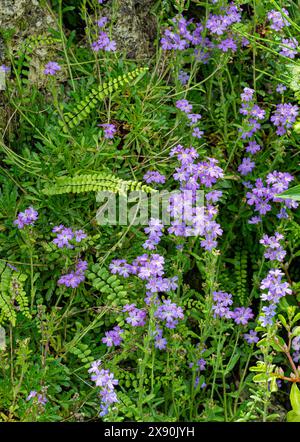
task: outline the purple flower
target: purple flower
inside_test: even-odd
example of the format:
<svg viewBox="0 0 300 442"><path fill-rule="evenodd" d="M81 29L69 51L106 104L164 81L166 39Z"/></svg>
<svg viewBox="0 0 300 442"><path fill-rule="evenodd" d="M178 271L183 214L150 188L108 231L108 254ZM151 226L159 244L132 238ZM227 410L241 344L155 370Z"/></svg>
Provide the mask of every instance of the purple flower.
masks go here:
<svg viewBox="0 0 300 442"><path fill-rule="evenodd" d="M279 240L283 239L283 235L278 233L279 232L275 232L275 236L272 236L268 237L268 235L264 234L262 240L261 238L260 242L266 249L265 253L264 254L265 258L269 259L273 261L276 260L280 262L283 261L286 254L286 251L281 247Z"/></svg>
<svg viewBox="0 0 300 442"><path fill-rule="evenodd" d="M297 54L298 42L295 38L291 38L289 39L282 39L280 47L281 47L281 49L280 54L289 58L294 59Z"/></svg>
<svg viewBox="0 0 300 442"><path fill-rule="evenodd" d="M45 65L44 74L49 75L54 75L57 71L61 70L61 66L56 62L49 62Z"/></svg>
<svg viewBox="0 0 300 442"><path fill-rule="evenodd" d="M253 89L246 87L243 89L243 93L241 95L241 100L245 102L247 102L252 101L254 92L256 92Z"/></svg>
<svg viewBox="0 0 300 442"><path fill-rule="evenodd" d="M166 179L164 175L161 174L157 171L149 171L143 176L143 180L147 183L159 183L164 184Z"/></svg>
<svg viewBox="0 0 300 442"><path fill-rule="evenodd" d="M261 295L261 300L270 302L273 304L277 304L281 298L287 295L292 293L289 284L286 282L282 282L282 276L285 274L278 269L271 269L268 274L267 277L262 280L260 287L263 290L268 292Z"/></svg>
<svg viewBox="0 0 300 442"><path fill-rule="evenodd" d="M232 313L229 308L228 306L232 304L233 303L231 294L221 291L215 292L217 291L213 292L213 298L214 304L212 307L212 309L214 313L214 318L218 317L222 318L223 317L227 319L229 319L232 317Z"/></svg>
<svg viewBox="0 0 300 442"><path fill-rule="evenodd" d="M83 238L84 240L87 236L84 232L83 230L78 230L74 232L75 237L75 241L77 242L81 242Z"/></svg>
<svg viewBox="0 0 300 442"><path fill-rule="evenodd" d="M243 158L242 163L239 165L238 170L241 174L242 175L244 176L250 173L252 173L251 172L255 166L255 162L251 161L251 159L249 158Z"/></svg>
<svg viewBox="0 0 300 442"><path fill-rule="evenodd" d="M238 324L246 325L250 319L252 319L254 315L251 308L239 307L232 312L232 317L237 325Z"/></svg>
<svg viewBox="0 0 300 442"><path fill-rule="evenodd" d="M259 337L257 336L257 332L253 330L250 330L249 333L244 334L243 336L247 343L252 344L257 343L259 341Z"/></svg>
<svg viewBox="0 0 300 442"><path fill-rule="evenodd" d="M118 274L124 277L128 277L131 273L131 268L130 266L125 259L115 259L113 260L112 260L110 265L109 266L110 272L113 274Z"/></svg>
<svg viewBox="0 0 300 442"><path fill-rule="evenodd" d="M28 396L27 395L26 401L28 401L37 396L37 391L33 390L31 391L30 392Z"/></svg>
<svg viewBox="0 0 300 442"><path fill-rule="evenodd" d="M292 343L292 347L294 351L300 351L300 336L297 336L293 338Z"/></svg>
<svg viewBox="0 0 300 442"><path fill-rule="evenodd" d="M106 124L100 124L99 126L103 127L104 131L104 136L106 139L110 139L114 138L114 136L116 132L116 128L114 124L104 123Z"/></svg>
<svg viewBox="0 0 300 442"><path fill-rule="evenodd" d="M220 44L218 44L218 48L222 50L223 52L227 52L228 50L232 50L234 53L237 49L237 45L234 40L233 38L227 38L223 40L222 40Z"/></svg>
<svg viewBox="0 0 300 442"><path fill-rule="evenodd" d="M156 328L155 337L155 341L154 346L159 349L162 350L166 349L167 343L167 339L162 337L163 331L158 327Z"/></svg>
<svg viewBox="0 0 300 442"><path fill-rule="evenodd" d="M209 201L214 202L214 203L218 201L221 197L223 193L222 191L215 190L208 192L206 195L206 200Z"/></svg>
<svg viewBox="0 0 300 442"><path fill-rule="evenodd" d="M97 22L98 27L100 28L104 27L107 23L108 22L108 18L106 17L101 17Z"/></svg>
<svg viewBox="0 0 300 442"><path fill-rule="evenodd" d="M199 114L198 114L191 113L187 114L188 119L191 121L191 125L196 123L203 117Z"/></svg>
<svg viewBox="0 0 300 442"><path fill-rule="evenodd" d="M182 308L177 306L174 302L173 304L170 299L165 299L161 305L157 307L157 308L153 316L162 321L165 321L165 325L166 327L171 329L175 328L178 323L178 319L183 319L184 317Z"/></svg>
<svg viewBox="0 0 300 442"><path fill-rule="evenodd" d="M253 217L249 219L248 223L251 224L260 224L258 223L262 222L262 218L258 216L253 216Z"/></svg>
<svg viewBox="0 0 300 442"><path fill-rule="evenodd" d="M278 135L282 135L286 133L286 129L291 127L294 122L295 122L298 115L298 109L299 109L297 105L293 105L289 103L285 103L283 104L279 104L276 106L276 110L270 119L277 128L276 132Z"/></svg>
<svg viewBox="0 0 300 442"><path fill-rule="evenodd" d="M65 285L68 289L69 287L73 288L77 288L80 284L82 282L86 279L84 273L86 270L88 266L87 261L79 260L76 265L75 268L75 272L71 272L60 277L61 278L57 281L58 285Z"/></svg>
<svg viewBox="0 0 300 442"><path fill-rule="evenodd" d="M101 401L100 406L101 410L100 415L101 417L105 416L109 412L111 405L118 402L117 394L114 389L117 384L118 386L118 380L114 378L114 374L108 370L102 369L98 369L102 362L99 360L92 363L91 368L87 371L92 374L91 379L100 390L99 392Z"/></svg>
<svg viewBox="0 0 300 442"><path fill-rule="evenodd" d="M98 40L92 43L91 47L94 52L97 52L101 50L110 51L115 51L116 49L116 43L114 40L110 40L110 39L107 33L103 31L100 31L98 35Z"/></svg>
<svg viewBox="0 0 300 442"><path fill-rule="evenodd" d="M121 335L124 331L118 326L115 326L113 329L107 332L105 332L105 336L106 337L102 338L102 342L108 346L106 347L118 346L120 345L123 339Z"/></svg>
<svg viewBox="0 0 300 442"><path fill-rule="evenodd" d="M72 272L69 274L64 275L58 280L58 284L61 285L65 285L66 287L77 288L80 284L80 283L84 281L85 278L84 275Z"/></svg>
<svg viewBox="0 0 300 442"><path fill-rule="evenodd" d="M278 84L277 88L276 86L276 91L281 94L283 94L286 89L287 89L285 85L281 84Z"/></svg>
<svg viewBox="0 0 300 442"><path fill-rule="evenodd" d="M70 241L74 238L74 234L71 228L69 228L62 226L56 226L56 231L58 231L57 238L53 239L53 243L57 245L57 247L62 248L66 246L68 248L73 248L73 246L68 242Z"/></svg>
<svg viewBox="0 0 300 442"><path fill-rule="evenodd" d="M272 304L268 306L264 306L262 309L262 315L258 318L258 322L264 327L265 327L268 325L272 325L273 323L273 317L275 316L276 312L276 305L274 304Z"/></svg>
<svg viewBox="0 0 300 442"><path fill-rule="evenodd" d="M230 4L228 7L223 9L225 15L216 15L210 14L210 15L206 23L206 28L213 34L222 35L228 28L232 24L241 20L241 15L237 6Z"/></svg>
<svg viewBox="0 0 300 442"><path fill-rule="evenodd" d="M77 274L81 274L85 272L87 270L88 266L88 265L87 261L83 260L81 260L79 259L76 265L76 272Z"/></svg>
<svg viewBox="0 0 300 442"><path fill-rule="evenodd" d="M192 136L196 138L201 139L204 133L204 131L201 131L198 127L194 127L196 128L193 128Z"/></svg>
<svg viewBox="0 0 300 442"><path fill-rule="evenodd" d="M10 72L10 67L7 66L3 64L0 66L0 71L4 72L8 72L6 73Z"/></svg>
<svg viewBox="0 0 300 442"><path fill-rule="evenodd" d="M268 174L266 180L267 185L264 185L263 181L260 178L256 180L255 185L251 190L251 192L247 192L246 196L248 205L254 205L255 209L260 215L264 215L273 208L269 202L283 202L288 208L290 205L290 200L283 200L274 196L277 194L282 192L288 188L289 184L293 179L293 176L288 173L275 171ZM291 207L295 208L299 205L294 201L291 206Z"/></svg>
<svg viewBox="0 0 300 442"><path fill-rule="evenodd" d="M186 72L182 70L179 72L178 79L181 83L182 85L186 85L187 84L190 77L190 75Z"/></svg>
<svg viewBox="0 0 300 442"><path fill-rule="evenodd" d="M203 359L199 359L196 364L197 364L198 367L200 371L204 371L206 367L207 362Z"/></svg>
<svg viewBox="0 0 300 442"><path fill-rule="evenodd" d="M149 237L147 241L143 244L144 249L154 250L159 242L162 235L163 224L162 223L159 219L151 218L149 222L149 226L144 229L145 233L149 235Z"/></svg>
<svg viewBox="0 0 300 442"><path fill-rule="evenodd" d="M177 101L176 102L176 107L182 111L186 113L190 113L192 110L192 105L186 99L182 99Z"/></svg>
<svg viewBox="0 0 300 442"><path fill-rule="evenodd" d="M259 151L261 150L261 146L254 141L249 141L248 145L247 145L245 150L247 150L245 151L252 154L256 154Z"/></svg>
<svg viewBox="0 0 300 442"><path fill-rule="evenodd" d="M128 313L128 317L126 318L126 322L132 325L133 327L145 325L146 321L146 313L144 310L136 308L134 303L130 305L126 304L123 309L123 312L127 312Z"/></svg>
<svg viewBox="0 0 300 442"><path fill-rule="evenodd" d="M279 11L272 10L267 14L268 20L272 22L271 23L270 28L276 31L280 31L284 26L290 26L290 24L287 19L283 17L282 13ZM289 15L288 11L284 8L282 8L282 12L286 15L288 16Z"/></svg>
<svg viewBox="0 0 300 442"><path fill-rule="evenodd" d="M58 233L62 231L65 227L65 226L61 224L62 225L56 226L52 229L53 234L54 233Z"/></svg>
<svg viewBox="0 0 300 442"><path fill-rule="evenodd" d="M17 216L17 219L12 223L18 227L18 229L22 229L27 225L34 225L34 223L38 218L38 212L36 211L31 207L28 207L24 212L20 212Z"/></svg>
<svg viewBox="0 0 300 442"><path fill-rule="evenodd" d="M45 393L39 393L38 395L37 391L33 390L32 389L26 399L26 401L28 401L32 399L34 399L34 401L36 404L40 404L44 406L45 406L48 401L48 400L46 397Z"/></svg>

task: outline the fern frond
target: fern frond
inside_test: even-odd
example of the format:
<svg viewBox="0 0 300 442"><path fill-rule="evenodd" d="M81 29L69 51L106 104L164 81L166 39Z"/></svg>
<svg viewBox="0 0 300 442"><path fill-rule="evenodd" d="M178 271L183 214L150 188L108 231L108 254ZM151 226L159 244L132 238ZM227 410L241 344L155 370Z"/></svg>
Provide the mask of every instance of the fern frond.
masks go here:
<svg viewBox="0 0 300 442"><path fill-rule="evenodd" d="M0 324L8 320L14 327L16 323L17 311L20 311L26 317L30 319L31 315L29 311L29 305L27 296L23 286L24 281L28 278L26 275L17 273L13 270L4 262L0 262Z"/></svg>
<svg viewBox="0 0 300 442"><path fill-rule="evenodd" d="M46 195L58 195L68 193L78 193L89 192L108 191L123 194L129 191L140 190L148 193L155 192L155 190L149 186L145 185L140 182L123 180L109 173L103 172L96 173L84 175L80 175L72 177L66 176L57 178L56 183L52 186L44 188L43 191Z"/></svg>
<svg viewBox="0 0 300 442"><path fill-rule="evenodd" d="M90 93L82 100L75 106L74 112L68 112L64 114L64 121L59 120L59 124L63 127L64 132L67 132L67 128L73 128L82 122L91 112L96 106L99 100L101 100L107 96L110 93L117 90L121 87L126 83L129 83L141 74L142 74L149 68L145 67L141 67L143 68L138 68L133 71L109 80L108 82L104 83L96 88L92 89Z"/></svg>

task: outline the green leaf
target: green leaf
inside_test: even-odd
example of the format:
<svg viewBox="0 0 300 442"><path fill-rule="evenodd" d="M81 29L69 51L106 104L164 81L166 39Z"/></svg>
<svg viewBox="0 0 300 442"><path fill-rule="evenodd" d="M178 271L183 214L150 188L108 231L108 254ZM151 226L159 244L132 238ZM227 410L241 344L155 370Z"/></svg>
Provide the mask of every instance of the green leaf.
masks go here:
<svg viewBox="0 0 300 442"><path fill-rule="evenodd" d="M293 324L298 321L300 321L300 313L297 313L294 318L293 317L292 324Z"/></svg>
<svg viewBox="0 0 300 442"><path fill-rule="evenodd" d="M240 357L240 353L236 353L231 359L225 370L224 374L226 375L231 372L234 367L238 361Z"/></svg>
<svg viewBox="0 0 300 442"><path fill-rule="evenodd" d="M296 413L292 410L287 413L287 422L300 422L300 415Z"/></svg>
<svg viewBox="0 0 300 442"><path fill-rule="evenodd" d="M299 336L300 334L300 326L298 326L294 328L292 332L292 336Z"/></svg>
<svg viewBox="0 0 300 442"><path fill-rule="evenodd" d="M270 343L271 346L277 351L282 352L284 351L284 347L286 346L285 342L282 337L276 335Z"/></svg>
<svg viewBox="0 0 300 442"><path fill-rule="evenodd" d="M299 419L300 417L300 391L297 386L294 382L291 388L290 397L291 404L293 411L299 415Z"/></svg>
<svg viewBox="0 0 300 442"><path fill-rule="evenodd" d="M278 313L278 317L285 328L287 330L288 330L288 326L286 320L283 315L279 314Z"/></svg>
<svg viewBox="0 0 300 442"><path fill-rule="evenodd" d="M256 375L253 378L253 382L259 383L263 382L267 382L269 378L266 374L267 373L260 373Z"/></svg>
<svg viewBox="0 0 300 442"><path fill-rule="evenodd" d="M298 201L300 201L300 185L298 185L294 187L290 189L289 189L284 192L280 194L275 195L276 197L286 199L292 199Z"/></svg>

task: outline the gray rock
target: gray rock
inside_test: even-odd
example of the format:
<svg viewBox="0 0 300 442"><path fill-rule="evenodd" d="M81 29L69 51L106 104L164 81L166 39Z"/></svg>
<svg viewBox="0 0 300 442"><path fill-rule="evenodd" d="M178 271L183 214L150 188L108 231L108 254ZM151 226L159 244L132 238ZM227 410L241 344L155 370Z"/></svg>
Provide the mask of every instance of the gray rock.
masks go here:
<svg viewBox="0 0 300 442"><path fill-rule="evenodd" d="M112 18L111 3L109 2L103 9L103 14L114 20L113 21L112 37L117 43L117 47L118 51L125 51L127 58L149 58L154 52L154 47L153 43L156 36L157 25L155 16L151 12L151 8L155 2L154 0L123 0L118 2L118 7Z"/></svg>

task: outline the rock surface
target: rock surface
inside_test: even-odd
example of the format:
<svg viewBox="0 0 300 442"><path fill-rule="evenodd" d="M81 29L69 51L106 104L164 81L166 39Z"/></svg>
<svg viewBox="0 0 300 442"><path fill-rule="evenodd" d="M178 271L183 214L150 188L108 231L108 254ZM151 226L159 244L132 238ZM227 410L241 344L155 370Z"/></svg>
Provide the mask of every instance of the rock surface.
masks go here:
<svg viewBox="0 0 300 442"><path fill-rule="evenodd" d="M117 2L118 7L113 16L114 25L112 32L112 37L117 43L117 47L119 51L125 51L127 58L147 58L154 53L154 47L153 43L156 36L157 26L155 17L151 12L151 8L154 4L156 0L124 0ZM103 14L111 18L111 13L110 2L103 9Z"/></svg>

